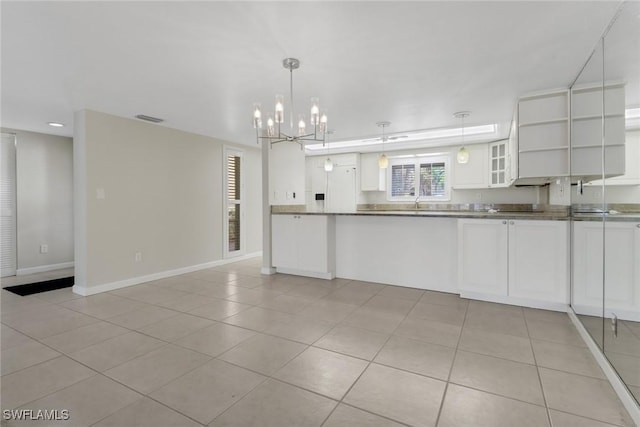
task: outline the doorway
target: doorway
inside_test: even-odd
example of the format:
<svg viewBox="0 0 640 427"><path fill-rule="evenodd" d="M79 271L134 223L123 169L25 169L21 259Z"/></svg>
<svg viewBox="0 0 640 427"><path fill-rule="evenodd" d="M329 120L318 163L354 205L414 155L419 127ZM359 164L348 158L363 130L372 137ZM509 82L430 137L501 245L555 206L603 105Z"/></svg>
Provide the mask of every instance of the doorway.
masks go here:
<svg viewBox="0 0 640 427"><path fill-rule="evenodd" d="M0 241L0 272L2 277L13 276L16 274L17 257L17 247L16 198L16 135L2 132L1 137L0 164Z"/></svg>
<svg viewBox="0 0 640 427"><path fill-rule="evenodd" d="M224 187L224 210L223 214L224 220L224 258L229 258L241 255L245 253L243 220L244 216L243 202L244 194L243 186L244 184L243 152L226 147L223 149Z"/></svg>

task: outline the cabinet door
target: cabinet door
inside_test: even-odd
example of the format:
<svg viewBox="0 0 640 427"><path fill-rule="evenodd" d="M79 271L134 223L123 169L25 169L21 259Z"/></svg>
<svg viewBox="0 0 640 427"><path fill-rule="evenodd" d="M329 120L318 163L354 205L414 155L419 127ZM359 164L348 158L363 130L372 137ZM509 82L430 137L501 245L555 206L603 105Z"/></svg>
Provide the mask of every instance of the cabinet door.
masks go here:
<svg viewBox="0 0 640 427"><path fill-rule="evenodd" d="M469 159L467 163L461 164L454 161L453 176L453 188L463 189L467 188L471 189L476 188L488 188L487 173L487 144L478 144L465 147L469 153Z"/></svg>
<svg viewBox="0 0 640 427"><path fill-rule="evenodd" d="M605 316L609 317L611 312L616 313L622 319L640 321L640 271L640 224L621 222L605 222L605 294ZM633 320L628 312L632 312L636 314Z"/></svg>
<svg viewBox="0 0 640 427"><path fill-rule="evenodd" d="M328 272L328 246L327 242L328 236L328 217L324 215L299 215L296 219L296 229L298 269L303 271L318 272Z"/></svg>
<svg viewBox="0 0 640 427"><path fill-rule="evenodd" d="M509 296L552 302L568 303L568 298L568 223L563 221L517 220L510 220L509 225Z"/></svg>
<svg viewBox="0 0 640 427"><path fill-rule="evenodd" d="M276 267L298 269L298 256L296 224L300 215L272 215L272 264Z"/></svg>
<svg viewBox="0 0 640 427"><path fill-rule="evenodd" d="M507 296L507 228L506 221L498 220L488 220L460 219L458 223L458 252L460 268L458 277L460 290L477 293L491 294L503 296Z"/></svg>
<svg viewBox="0 0 640 427"><path fill-rule="evenodd" d="M576 313L602 316L603 296L603 222L599 221L573 221L573 250L572 305Z"/></svg>
<svg viewBox="0 0 640 427"><path fill-rule="evenodd" d="M489 187L504 187L509 185L508 179L509 170L508 145L508 141L499 141L489 144Z"/></svg>
<svg viewBox="0 0 640 427"><path fill-rule="evenodd" d="M385 185L386 177L384 170L380 170L378 163L378 153L368 153L360 155L360 187L361 191L386 191Z"/></svg>

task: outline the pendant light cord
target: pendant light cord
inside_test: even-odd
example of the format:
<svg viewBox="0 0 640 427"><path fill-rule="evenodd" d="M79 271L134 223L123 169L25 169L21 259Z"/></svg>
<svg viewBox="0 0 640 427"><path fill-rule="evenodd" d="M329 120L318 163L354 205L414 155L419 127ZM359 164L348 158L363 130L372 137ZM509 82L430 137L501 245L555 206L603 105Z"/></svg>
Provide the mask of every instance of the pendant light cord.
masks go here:
<svg viewBox="0 0 640 427"><path fill-rule="evenodd" d="M293 93L293 66L291 65L289 66L290 72L290 102L291 106L290 121L290 128L293 129L294 121L294 117L293 119L294 114Z"/></svg>

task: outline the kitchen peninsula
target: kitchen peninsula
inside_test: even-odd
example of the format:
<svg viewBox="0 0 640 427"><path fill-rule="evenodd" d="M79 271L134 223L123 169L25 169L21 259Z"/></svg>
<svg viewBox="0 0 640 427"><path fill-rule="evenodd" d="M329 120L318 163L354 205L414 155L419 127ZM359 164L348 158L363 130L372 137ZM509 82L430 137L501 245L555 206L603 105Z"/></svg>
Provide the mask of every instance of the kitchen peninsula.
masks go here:
<svg viewBox="0 0 640 427"><path fill-rule="evenodd" d="M416 209L408 205L360 205L356 212L307 212L302 205L272 206L273 242L273 264L279 272L329 279L335 277L455 293L471 298L565 311L568 301L568 208L564 206L526 205L423 205Z"/></svg>

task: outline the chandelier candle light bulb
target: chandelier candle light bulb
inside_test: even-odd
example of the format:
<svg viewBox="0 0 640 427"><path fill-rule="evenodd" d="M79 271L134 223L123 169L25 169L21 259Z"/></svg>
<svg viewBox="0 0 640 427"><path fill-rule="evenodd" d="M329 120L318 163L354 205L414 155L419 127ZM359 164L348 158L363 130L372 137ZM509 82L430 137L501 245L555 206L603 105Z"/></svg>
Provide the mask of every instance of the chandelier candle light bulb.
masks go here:
<svg viewBox="0 0 640 427"><path fill-rule="evenodd" d="M284 121L284 96L279 94L275 96L275 121L278 123L283 123Z"/></svg>
<svg viewBox="0 0 640 427"><path fill-rule="evenodd" d="M326 131L327 133L327 126L328 120L327 116L326 111L323 111L319 119L319 126L320 132L324 134Z"/></svg>
<svg viewBox="0 0 640 427"><path fill-rule="evenodd" d="M320 111L318 106L319 102L319 98L311 98L310 120L311 124L315 126L319 124Z"/></svg>
<svg viewBox="0 0 640 427"><path fill-rule="evenodd" d="M254 103L253 127L257 129L262 127L261 114L261 109L260 111L261 104L259 103Z"/></svg>
<svg viewBox="0 0 640 427"><path fill-rule="evenodd" d="M306 127L305 118L303 114L300 114L299 116L298 127L298 136L304 136L306 132Z"/></svg>

